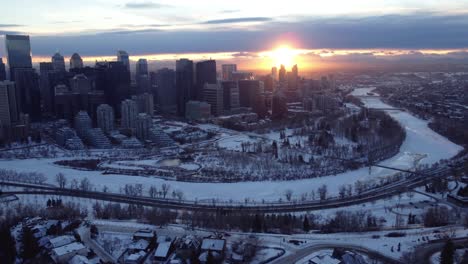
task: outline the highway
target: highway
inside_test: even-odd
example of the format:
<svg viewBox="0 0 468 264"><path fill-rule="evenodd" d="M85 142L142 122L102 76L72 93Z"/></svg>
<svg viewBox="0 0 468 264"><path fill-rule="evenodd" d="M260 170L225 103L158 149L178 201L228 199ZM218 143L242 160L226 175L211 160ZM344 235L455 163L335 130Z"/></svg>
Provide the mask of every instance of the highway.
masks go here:
<svg viewBox="0 0 468 264"><path fill-rule="evenodd" d="M66 196L85 198L115 202L172 209L180 209L197 211L226 212L232 211L239 212L239 211L257 213L271 213L320 210L325 209L342 207L374 201L402 193L413 188L423 185L429 180L439 177L444 177L451 173L454 168L448 166L436 169L430 169L416 173L412 177L364 192L358 195L342 198L333 198L321 201L306 201L266 203L246 204L242 203L214 202L201 202L171 199L155 198L140 196L133 196L115 193L91 191L85 191L73 189L62 189L54 186L38 185L14 182L0 182L0 185L23 188L23 190L5 191L2 194L36 194ZM458 166L462 163L454 163Z"/></svg>

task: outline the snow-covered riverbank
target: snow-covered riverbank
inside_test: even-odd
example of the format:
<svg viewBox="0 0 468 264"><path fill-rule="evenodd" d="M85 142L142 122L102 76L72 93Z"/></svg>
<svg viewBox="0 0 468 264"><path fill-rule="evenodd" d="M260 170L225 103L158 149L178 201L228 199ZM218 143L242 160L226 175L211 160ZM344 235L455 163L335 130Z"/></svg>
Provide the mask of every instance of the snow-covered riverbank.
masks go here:
<svg viewBox="0 0 468 264"><path fill-rule="evenodd" d="M97 190L102 190L105 184L110 190L118 192L120 188L126 184L141 183L147 189L152 185L160 186L165 182L170 184L172 190L179 190L183 192L186 199L207 199L216 198L227 201L231 200L242 201L246 198L255 199L258 203L263 199L267 201L276 201L280 198L284 198L285 190L292 190L294 195L298 196L304 193L308 193L324 184L328 186L329 194L336 195L340 186L344 184L353 184L357 181L392 175L394 171L381 168L372 168L371 173L365 168L332 176L302 180L290 181L264 182L216 183L198 183L167 181L161 179L135 176L113 175L103 175L99 172L89 171L81 171L60 167L52 163L57 159L31 159L29 160L22 160L0 161L0 168L31 172L33 171L42 173L48 176L48 182L55 184L55 175L60 172L64 173L69 180L74 179L80 180L85 177L89 178ZM407 136L397 155L382 162L383 165L405 169L413 167L415 160L425 156L419 161L424 164L432 164L442 159L449 159L461 151L462 147L455 144L433 131L427 126L427 122L402 111L388 110L389 114L403 125L406 130ZM391 106L384 104L378 97L362 98L367 107L384 108L391 108ZM354 92L355 96L364 95L371 89L359 89Z"/></svg>

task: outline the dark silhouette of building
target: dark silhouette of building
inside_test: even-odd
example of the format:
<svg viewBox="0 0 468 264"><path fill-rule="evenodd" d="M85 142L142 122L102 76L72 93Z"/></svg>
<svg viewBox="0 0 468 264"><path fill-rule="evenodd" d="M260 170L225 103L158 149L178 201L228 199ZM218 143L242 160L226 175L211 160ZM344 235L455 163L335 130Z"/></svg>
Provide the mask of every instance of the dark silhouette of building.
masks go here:
<svg viewBox="0 0 468 264"><path fill-rule="evenodd" d="M207 84L215 84L217 83L216 62L215 60L209 60L205 61L199 62L196 65L196 73L197 95L197 99L202 101L204 92L203 94L204 85Z"/></svg>
<svg viewBox="0 0 468 264"><path fill-rule="evenodd" d="M2 81L6 80L6 71L5 64L3 62L2 58L0 58L0 81Z"/></svg>
<svg viewBox="0 0 468 264"><path fill-rule="evenodd" d="M286 76L286 70L284 65L282 65L280 66L279 75L279 79L278 79L281 84L283 84L287 81Z"/></svg>
<svg viewBox="0 0 468 264"><path fill-rule="evenodd" d="M258 80L240 80L239 82L238 80L239 92L239 103L240 107L253 107L255 103L256 97L258 97L260 94L264 92L264 87L263 82L262 82Z"/></svg>
<svg viewBox="0 0 468 264"><path fill-rule="evenodd" d="M53 65L52 62L41 62L39 65L40 72L39 81L40 88L41 94L41 98L43 107L42 108L44 113L48 113L53 114L54 112L54 93L53 89L55 89L49 85L49 73L54 71Z"/></svg>
<svg viewBox="0 0 468 264"><path fill-rule="evenodd" d="M118 61L116 62L98 62L95 67L96 73L95 86L96 90L103 90L106 102L108 104L116 111L116 116L120 118L120 103L124 100L130 97L131 93L131 84L130 73L127 67L124 63Z"/></svg>
<svg viewBox="0 0 468 264"><path fill-rule="evenodd" d="M157 71L156 75L156 84L157 88L156 93L157 102L159 109L162 113L175 113L177 108L177 96L175 84L176 82L176 74L174 70L166 68L164 68Z"/></svg>
<svg viewBox="0 0 468 264"><path fill-rule="evenodd" d="M277 91L276 91L272 98L272 119L280 119L286 117L288 111L287 106L286 98L282 92L281 90Z"/></svg>
<svg viewBox="0 0 468 264"><path fill-rule="evenodd" d="M193 61L186 59L181 59L176 61L176 85L177 107L177 112L179 116L185 116L185 111L186 103L191 100L196 98L196 93L194 85L194 70Z"/></svg>
<svg viewBox="0 0 468 264"><path fill-rule="evenodd" d="M223 81L221 83L223 91L223 104L224 110L229 111L233 110L234 109L239 108L239 90L238 83L235 81Z"/></svg>
<svg viewBox="0 0 468 264"><path fill-rule="evenodd" d="M18 103L21 112L29 115L31 121L40 121L41 117L41 110L39 78L34 68L16 68L14 72L15 73L16 93L16 99Z"/></svg>
<svg viewBox="0 0 468 264"><path fill-rule="evenodd" d="M29 36L23 35L6 35L5 38L7 56L10 74L10 80L15 81L15 70L21 68L32 68L32 62L31 53L30 40Z"/></svg>

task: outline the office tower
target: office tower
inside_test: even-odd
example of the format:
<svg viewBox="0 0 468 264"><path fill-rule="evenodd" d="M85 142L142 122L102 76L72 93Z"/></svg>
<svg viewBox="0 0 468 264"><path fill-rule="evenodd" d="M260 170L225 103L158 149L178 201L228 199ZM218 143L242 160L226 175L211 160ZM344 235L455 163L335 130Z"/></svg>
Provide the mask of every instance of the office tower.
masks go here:
<svg viewBox="0 0 468 264"><path fill-rule="evenodd" d="M251 107L255 104L255 100L260 94L264 92L264 85L262 81L256 80L240 80L239 82L238 80L239 92L239 103L240 107Z"/></svg>
<svg viewBox="0 0 468 264"><path fill-rule="evenodd" d="M272 92L274 90L275 84L273 77L274 76L268 75L266 75L260 78L260 80L264 82L264 87L265 91Z"/></svg>
<svg viewBox="0 0 468 264"><path fill-rule="evenodd" d="M97 126L102 129L103 132L107 134L114 129L114 111L111 106L110 106L106 104L102 104L97 107Z"/></svg>
<svg viewBox="0 0 468 264"><path fill-rule="evenodd" d="M74 119L74 127L76 131L78 136L83 139L84 138L86 138L86 131L92 128L92 123L91 119L86 111L79 111L76 115Z"/></svg>
<svg viewBox="0 0 468 264"><path fill-rule="evenodd" d="M59 119L65 119L69 121L69 122L73 122L74 118L79 111L83 109L81 106L80 94L72 92L65 84L59 84L54 87L54 109L55 117Z"/></svg>
<svg viewBox="0 0 468 264"><path fill-rule="evenodd" d="M232 73L237 71L237 65L235 64L223 64L222 67L222 80L225 81L231 81L233 80L232 75Z"/></svg>
<svg viewBox="0 0 468 264"><path fill-rule="evenodd" d="M233 81L246 80L253 80L253 74L252 72L240 71L234 71L236 72L232 72L232 79Z"/></svg>
<svg viewBox="0 0 468 264"><path fill-rule="evenodd" d="M135 124L136 118L138 114L138 108L137 104L134 100L126 99L121 104L121 127L124 129L131 129L135 128Z"/></svg>
<svg viewBox="0 0 468 264"><path fill-rule="evenodd" d="M70 85L70 80L74 75L65 71L60 71L50 70L49 66L53 68L52 63L47 64L43 64L44 68L42 73L41 71L41 82L45 82L41 86L47 84L47 87L41 87L45 90L45 94L43 96L44 110L49 113L54 113L55 101L55 87L58 85L64 85L68 88ZM72 120L76 113L75 113L70 117Z"/></svg>
<svg viewBox="0 0 468 264"><path fill-rule="evenodd" d="M271 77L272 76L274 81L276 81L278 78L278 74L277 67L272 67L271 73Z"/></svg>
<svg viewBox="0 0 468 264"><path fill-rule="evenodd" d="M148 75L148 63L146 59L139 59L136 64L136 75L137 77L141 75Z"/></svg>
<svg viewBox="0 0 468 264"><path fill-rule="evenodd" d="M89 93L91 90L92 89L91 84L86 75L82 74L77 74L70 80L70 84L72 92L82 94L84 95Z"/></svg>
<svg viewBox="0 0 468 264"><path fill-rule="evenodd" d="M229 111L239 108L239 90L238 83L235 81L222 81L221 84L223 91L223 106L224 110Z"/></svg>
<svg viewBox="0 0 468 264"><path fill-rule="evenodd" d="M96 89L104 91L106 103L113 107L115 111L116 117L120 117L120 105L122 101L129 98L131 93L130 92L131 86L130 73L125 65L121 62L106 62L100 63L96 63L95 72L96 75L95 80L95 85Z"/></svg>
<svg viewBox="0 0 468 264"><path fill-rule="evenodd" d="M117 61L122 63L127 69L130 73L130 63L129 56L127 52L122 50L119 50L117 53Z"/></svg>
<svg viewBox="0 0 468 264"><path fill-rule="evenodd" d="M187 102L196 98L196 95L194 85L194 72L193 61L186 59L181 59L176 61L176 84L177 106L178 116L185 116L185 107Z"/></svg>
<svg viewBox="0 0 468 264"><path fill-rule="evenodd" d="M0 81L2 81L6 80L6 71L5 64L3 62L2 58L0 58Z"/></svg>
<svg viewBox="0 0 468 264"><path fill-rule="evenodd" d="M292 91L297 91L298 87L298 80L299 78L298 73L298 69L297 65L295 65L292 67L292 71L287 74L288 78L288 89Z"/></svg>
<svg viewBox="0 0 468 264"><path fill-rule="evenodd" d="M335 90L337 88L336 85L336 79L334 75L333 74L329 74L331 75L328 75L329 84L329 88L333 90Z"/></svg>
<svg viewBox="0 0 468 264"><path fill-rule="evenodd" d="M279 75L279 82L283 84L286 82L286 70L284 65L282 65L280 66Z"/></svg>
<svg viewBox="0 0 468 264"><path fill-rule="evenodd" d="M39 78L34 68L15 68L16 97L19 107L18 107L22 113L28 114L32 121L39 121L41 117L41 108L40 95Z"/></svg>
<svg viewBox="0 0 468 264"><path fill-rule="evenodd" d="M23 35L6 35L5 39L6 45L6 49L10 74L10 80L13 81L15 80L15 75L14 73L17 68L32 68L32 62L31 53L30 40L29 36Z"/></svg>
<svg viewBox="0 0 468 264"><path fill-rule="evenodd" d="M12 124L17 121L18 117L18 111L16 107L15 88L15 83L10 81L0 81L0 129L5 128L10 128ZM1 132L4 130L0 131Z"/></svg>
<svg viewBox="0 0 468 264"><path fill-rule="evenodd" d="M152 94L147 93L143 93L138 95L132 96L132 100L133 100L137 103L138 109L138 113L145 113L149 115L149 116L153 116L154 108L154 99Z"/></svg>
<svg viewBox="0 0 468 264"><path fill-rule="evenodd" d="M64 57L58 52L57 52L52 56L51 61L53 65L54 70L57 71L65 71L65 64Z"/></svg>
<svg viewBox="0 0 468 264"><path fill-rule="evenodd" d="M206 60L208 61L204 61L196 63L196 73L197 95L197 99L200 100L203 98L203 89L205 84L216 84L217 82L216 65L216 61L214 60Z"/></svg>
<svg viewBox="0 0 468 264"><path fill-rule="evenodd" d="M53 66L52 62L40 62L39 64L40 72L39 81L41 96L43 107L44 112L52 114L54 111L54 101L53 103L54 97L54 90L53 92L54 87L49 84L49 78L48 74L53 71Z"/></svg>
<svg viewBox="0 0 468 264"><path fill-rule="evenodd" d="M153 126L152 119L148 114L144 113L139 113L137 117L135 122L136 128L136 137L141 140L146 140L149 138L150 130Z"/></svg>
<svg viewBox="0 0 468 264"><path fill-rule="evenodd" d="M157 101L156 102L159 107L159 110L163 113L169 113L173 114L177 112L177 95L175 87L175 81L176 83L175 77L176 75L174 70L166 68L164 68L157 71L156 76L156 97Z"/></svg>
<svg viewBox="0 0 468 264"><path fill-rule="evenodd" d="M73 69L79 69L83 68L83 61L81 57L78 53L73 53L70 59L70 70Z"/></svg>
<svg viewBox="0 0 468 264"><path fill-rule="evenodd" d="M272 101L272 119L280 119L286 117L286 116L288 112L286 101L286 99L282 91L278 89L273 96Z"/></svg>
<svg viewBox="0 0 468 264"><path fill-rule="evenodd" d="M211 105L211 114L215 116L218 116L223 114L223 89L220 83L211 84L209 83L205 83L203 90L203 100Z"/></svg>

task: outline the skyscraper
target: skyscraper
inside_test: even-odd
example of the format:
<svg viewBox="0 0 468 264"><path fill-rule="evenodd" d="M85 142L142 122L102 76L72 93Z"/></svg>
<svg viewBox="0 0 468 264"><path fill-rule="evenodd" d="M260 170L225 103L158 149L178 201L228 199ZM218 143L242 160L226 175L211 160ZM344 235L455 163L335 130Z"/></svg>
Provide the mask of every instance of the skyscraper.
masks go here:
<svg viewBox="0 0 468 264"><path fill-rule="evenodd" d="M121 127L125 129L131 129L135 128L136 124L136 118L138 114L138 108L137 104L134 100L126 99L128 100L124 100L121 104Z"/></svg>
<svg viewBox="0 0 468 264"><path fill-rule="evenodd" d="M138 113L145 113L149 115L149 116L153 116L154 110L154 99L152 94L147 93L143 93L138 95L132 96L132 100L133 100L137 103L138 109Z"/></svg>
<svg viewBox="0 0 468 264"><path fill-rule="evenodd" d="M119 50L117 53L117 60L118 62L122 62L124 66L126 66L128 71L130 72L130 63L129 56L127 52L122 50Z"/></svg>
<svg viewBox="0 0 468 264"><path fill-rule="evenodd" d="M298 72L298 66L296 65L295 64L292 68L291 72L288 75L288 89L294 91L296 91L298 88L298 77L299 79Z"/></svg>
<svg viewBox="0 0 468 264"><path fill-rule="evenodd" d="M272 67L271 73L271 77L272 76L274 81L276 81L278 78L278 74L277 67Z"/></svg>
<svg viewBox="0 0 468 264"><path fill-rule="evenodd" d="M225 81L229 81L233 80L232 76L232 72L236 72L237 70L237 65L235 64L223 64L222 67L222 80Z"/></svg>
<svg viewBox="0 0 468 264"><path fill-rule="evenodd" d="M223 106L224 110L229 111L234 109L239 108L239 90L238 83L235 81L224 81L221 83L223 90Z"/></svg>
<svg viewBox="0 0 468 264"><path fill-rule="evenodd" d="M16 107L15 88L15 83L8 81L1 81L0 84L0 129L2 128L11 127L12 123L17 121L18 116L18 112Z"/></svg>
<svg viewBox="0 0 468 264"><path fill-rule="evenodd" d="M78 69L83 68L83 61L79 54L74 52L70 59L70 70L73 69Z"/></svg>
<svg viewBox="0 0 468 264"><path fill-rule="evenodd" d="M282 85L283 84L286 82L286 70L284 65L281 65L279 72L279 81Z"/></svg>
<svg viewBox="0 0 468 264"><path fill-rule="evenodd" d="M39 65L40 70L39 83L41 95L41 97L43 104L43 110L47 113L53 113L54 111L54 87L50 85L49 78L49 73L53 71L53 66L52 62L40 62Z"/></svg>
<svg viewBox="0 0 468 264"><path fill-rule="evenodd" d="M139 59L136 64L136 75L137 77L141 75L148 75L148 63L146 59Z"/></svg>
<svg viewBox="0 0 468 264"><path fill-rule="evenodd" d="M10 80L15 81L15 75L14 73L17 68L32 68L31 49L30 44L30 40L29 36L23 35L6 35L5 39L6 45L6 50L8 59L8 63L10 74Z"/></svg>
<svg viewBox="0 0 468 264"><path fill-rule="evenodd" d="M175 113L177 108L177 96L175 86L175 70L164 68L159 70L156 74L156 94L157 102L159 109L162 113Z"/></svg>
<svg viewBox="0 0 468 264"><path fill-rule="evenodd" d="M20 111L23 113L28 114L32 121L39 121L41 117L40 89L39 84L39 79L35 69L31 68L15 68L16 97Z"/></svg>
<svg viewBox="0 0 468 264"><path fill-rule="evenodd" d="M211 114L215 116L218 116L223 114L223 88L222 88L220 83L216 83L212 84L208 83L205 83L203 90L203 100L211 105Z"/></svg>
<svg viewBox="0 0 468 264"><path fill-rule="evenodd" d="M185 116L185 106L188 101L196 98L196 94L194 90L194 74L193 61L186 59L181 59L176 61L176 84L177 106L177 111L179 116Z"/></svg>
<svg viewBox="0 0 468 264"><path fill-rule="evenodd" d="M65 71L65 64L64 57L58 52L57 52L52 56L51 61L53 65L54 70L57 71Z"/></svg>
<svg viewBox="0 0 468 264"><path fill-rule="evenodd" d="M95 85L97 90L103 90L106 98L106 103L113 107L114 110L117 117L120 117L120 103L124 100L129 98L131 93L130 90L130 86L131 82L130 77L130 73L125 65L121 62L98 62L95 68L96 78Z"/></svg>
<svg viewBox="0 0 468 264"><path fill-rule="evenodd" d="M216 62L215 60L208 60L206 61L198 62L196 65L196 72L197 94L197 99L201 100L202 98L203 100L203 89L205 84L215 84L217 83Z"/></svg>
<svg viewBox="0 0 468 264"><path fill-rule="evenodd" d="M110 106L106 104L102 104L97 107L97 126L102 129L103 133L108 133L114 129L114 111L111 106Z"/></svg>
<svg viewBox="0 0 468 264"><path fill-rule="evenodd" d="M255 103L256 98L262 93L264 92L264 85L262 81L256 80L240 80L239 82L238 80L239 92L239 103L240 107L253 107Z"/></svg>
<svg viewBox="0 0 468 264"><path fill-rule="evenodd" d="M6 80L6 73L5 64L3 62L2 58L0 58L0 81L2 81Z"/></svg>

